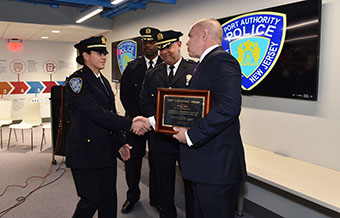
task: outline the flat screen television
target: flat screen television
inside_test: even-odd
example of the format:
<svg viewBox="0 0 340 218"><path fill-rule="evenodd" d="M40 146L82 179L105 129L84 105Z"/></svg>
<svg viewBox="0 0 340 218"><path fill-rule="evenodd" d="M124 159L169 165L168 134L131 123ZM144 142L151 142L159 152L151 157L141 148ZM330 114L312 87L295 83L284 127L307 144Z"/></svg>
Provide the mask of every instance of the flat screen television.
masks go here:
<svg viewBox="0 0 340 218"><path fill-rule="evenodd" d="M223 32L223 37L222 44L223 48L234 56L240 62L242 73L242 95L256 95L299 99L312 100L316 101L318 93L318 82L320 39L321 9L321 0L307 0L276 7L273 7L229 17L218 19L222 26Z"/></svg>

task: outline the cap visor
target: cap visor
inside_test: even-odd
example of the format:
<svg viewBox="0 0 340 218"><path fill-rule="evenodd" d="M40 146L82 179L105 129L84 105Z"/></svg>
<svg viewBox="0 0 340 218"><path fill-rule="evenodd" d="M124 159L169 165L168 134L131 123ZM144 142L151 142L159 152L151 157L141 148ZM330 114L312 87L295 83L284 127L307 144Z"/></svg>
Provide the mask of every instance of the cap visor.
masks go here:
<svg viewBox="0 0 340 218"><path fill-rule="evenodd" d="M89 49L100 53L104 53L108 54L109 53L106 48L102 47L98 47L94 48L91 48Z"/></svg>

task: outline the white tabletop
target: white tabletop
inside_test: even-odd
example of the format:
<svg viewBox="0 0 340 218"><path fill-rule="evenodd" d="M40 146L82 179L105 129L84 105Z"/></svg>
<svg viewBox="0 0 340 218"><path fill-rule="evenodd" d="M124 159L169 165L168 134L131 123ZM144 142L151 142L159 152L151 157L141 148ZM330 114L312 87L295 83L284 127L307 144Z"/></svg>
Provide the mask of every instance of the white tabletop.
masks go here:
<svg viewBox="0 0 340 218"><path fill-rule="evenodd" d="M313 202L335 211L340 212L340 171L334 170L296 159L276 154L273 152L249 145L244 145L247 166L248 176L255 178L266 183Z"/></svg>

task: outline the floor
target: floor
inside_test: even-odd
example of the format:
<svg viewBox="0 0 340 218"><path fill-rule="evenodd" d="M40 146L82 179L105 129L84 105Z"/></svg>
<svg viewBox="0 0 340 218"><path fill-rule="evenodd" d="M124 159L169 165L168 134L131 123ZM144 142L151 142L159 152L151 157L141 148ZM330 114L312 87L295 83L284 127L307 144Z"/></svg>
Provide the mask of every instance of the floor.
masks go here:
<svg viewBox="0 0 340 218"><path fill-rule="evenodd" d="M10 147L7 151L8 135L8 127L3 129L3 147L0 151L0 170L1 174L0 181L0 217L19 218L26 218L30 217L39 218L50 218L71 217L78 199L71 174L69 169L65 167L63 161L64 157L60 156L55 157L57 164L55 165L51 164L52 160L52 151L50 130L46 130L46 145L44 142L42 152L40 148L42 137L42 131L41 127L34 129L34 148L32 152L30 149L30 130L24 130L24 142L22 142L21 135L21 131L17 131L18 143L15 139L14 134L12 134ZM157 210L149 206L148 193L148 167L147 160L144 160L140 187L142 192L140 201L135 206L134 210L128 214L121 214L120 209L125 199L127 187L125 182L124 167L122 162L118 160L117 181L118 203L118 218L154 218L159 217ZM176 185L176 203L178 218L185 218L184 205L183 186L180 176L177 176ZM15 207L6 214L6 210L13 206ZM245 213L244 218L252 218ZM22 196L28 196L25 198L19 198ZM42 177L46 176L45 181ZM50 170L50 175L47 174ZM20 204L17 206L13 205ZM44 187L38 188L40 186Z"/></svg>

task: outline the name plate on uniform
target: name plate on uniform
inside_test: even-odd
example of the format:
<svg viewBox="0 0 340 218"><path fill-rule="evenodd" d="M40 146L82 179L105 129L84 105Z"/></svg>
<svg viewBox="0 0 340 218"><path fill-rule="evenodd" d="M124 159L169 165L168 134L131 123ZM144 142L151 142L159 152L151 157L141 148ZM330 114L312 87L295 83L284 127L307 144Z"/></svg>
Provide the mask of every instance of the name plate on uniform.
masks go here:
<svg viewBox="0 0 340 218"><path fill-rule="evenodd" d="M169 134L174 134L175 132L173 129L174 126L189 128L194 120L198 120L202 118L209 112L211 105L210 91L208 90L177 89L158 88L157 101L156 122L155 131L164 133Z"/></svg>

